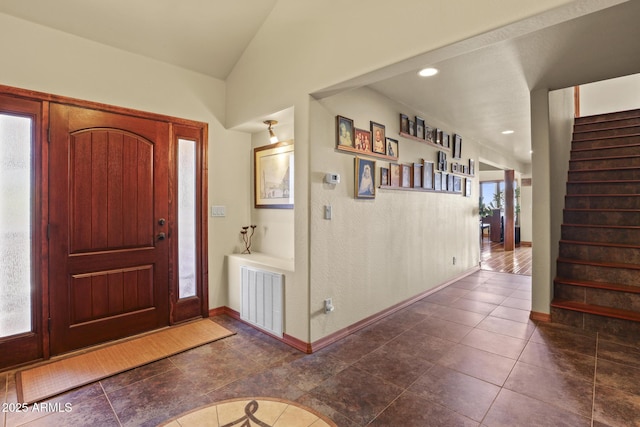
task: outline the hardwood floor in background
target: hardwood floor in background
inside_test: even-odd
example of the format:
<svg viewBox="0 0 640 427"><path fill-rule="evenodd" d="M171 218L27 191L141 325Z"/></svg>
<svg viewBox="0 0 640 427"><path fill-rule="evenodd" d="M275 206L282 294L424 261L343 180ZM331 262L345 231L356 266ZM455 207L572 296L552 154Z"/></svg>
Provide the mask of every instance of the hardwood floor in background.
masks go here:
<svg viewBox="0 0 640 427"><path fill-rule="evenodd" d="M515 274L531 276L532 272L532 248L529 246L516 246L515 251L504 251L504 246L500 243L493 243L487 239L482 241L481 258L481 270Z"/></svg>

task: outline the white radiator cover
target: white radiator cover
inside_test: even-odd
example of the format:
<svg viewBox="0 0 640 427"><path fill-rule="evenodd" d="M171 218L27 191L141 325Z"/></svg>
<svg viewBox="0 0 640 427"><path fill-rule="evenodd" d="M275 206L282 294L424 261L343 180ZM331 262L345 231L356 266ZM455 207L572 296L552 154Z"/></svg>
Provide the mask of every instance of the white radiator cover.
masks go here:
<svg viewBox="0 0 640 427"><path fill-rule="evenodd" d="M284 297L284 275L260 269L245 266L241 266L241 319L259 328L279 337L283 337L284 309L283 311Z"/></svg>

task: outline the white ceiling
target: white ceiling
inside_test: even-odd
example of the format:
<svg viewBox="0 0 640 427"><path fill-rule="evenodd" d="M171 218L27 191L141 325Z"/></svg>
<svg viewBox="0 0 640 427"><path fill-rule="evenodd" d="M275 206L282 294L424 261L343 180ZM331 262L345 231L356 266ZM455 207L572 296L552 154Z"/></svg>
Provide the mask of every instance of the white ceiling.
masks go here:
<svg viewBox="0 0 640 427"><path fill-rule="evenodd" d="M149 57L224 80L228 75L275 5L278 0L108 0L104 1L84 0L1 0L0 12L134 53Z"/></svg>
<svg viewBox="0 0 640 427"><path fill-rule="evenodd" d="M508 152L524 163L530 163L530 132L529 91L538 88L557 89L640 72L640 0L584 0L575 4L598 3L603 7L622 2L618 5L571 20L556 19L561 23L543 25L536 31L524 31L516 38L501 37L497 29L495 40L476 48L457 49L449 45L449 55L424 55L432 61L418 64L421 58L412 58L399 67L389 69L362 81L388 97L422 113L426 118L433 117L456 126L454 131L488 146ZM1 0L0 12L135 53L170 63L224 80L273 8L277 0L181 0L177 8L174 0L135 1L127 0L92 1L82 0ZM431 79L419 79L416 73L422 65L433 65L441 72ZM515 130L514 135L504 136L499 132L506 129Z"/></svg>

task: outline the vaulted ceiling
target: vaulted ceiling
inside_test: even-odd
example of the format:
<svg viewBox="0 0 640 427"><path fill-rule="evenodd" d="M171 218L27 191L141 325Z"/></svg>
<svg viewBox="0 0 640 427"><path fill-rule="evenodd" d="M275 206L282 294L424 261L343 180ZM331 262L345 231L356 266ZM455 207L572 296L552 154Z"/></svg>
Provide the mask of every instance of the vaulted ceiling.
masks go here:
<svg viewBox="0 0 640 427"><path fill-rule="evenodd" d="M441 72L431 79L421 79L416 74L418 67L398 67L401 72L369 78L366 84L375 90L411 108L457 126L456 131L491 147L509 153L523 163L530 163L530 127L529 92L537 88L558 89L640 72L640 1L608 0L610 4L621 3L597 12L552 24L516 37L497 41L458 55L424 57ZM150 57L223 80L227 77L275 5L278 0L194 0L141 2L128 0L91 1L81 0L1 0L0 12L138 54ZM513 135L501 135L501 130L514 129Z"/></svg>

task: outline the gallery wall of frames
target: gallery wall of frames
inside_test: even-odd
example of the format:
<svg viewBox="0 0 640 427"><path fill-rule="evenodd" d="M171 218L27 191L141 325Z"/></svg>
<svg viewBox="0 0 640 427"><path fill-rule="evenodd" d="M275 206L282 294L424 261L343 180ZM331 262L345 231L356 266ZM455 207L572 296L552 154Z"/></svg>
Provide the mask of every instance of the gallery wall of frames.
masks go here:
<svg viewBox="0 0 640 427"><path fill-rule="evenodd" d="M441 129L432 127L421 117L412 117L399 113L399 133L388 137L386 125L372 121L369 122L369 129L357 127L353 120L340 115L336 116L336 150L354 155L354 198L375 199L376 189L391 190L433 192L462 195L470 198L475 174L475 163L473 159L463 159L462 138L459 134L446 132ZM416 159L412 162L399 162L400 143L422 143L429 149L425 151L425 158Z"/></svg>

